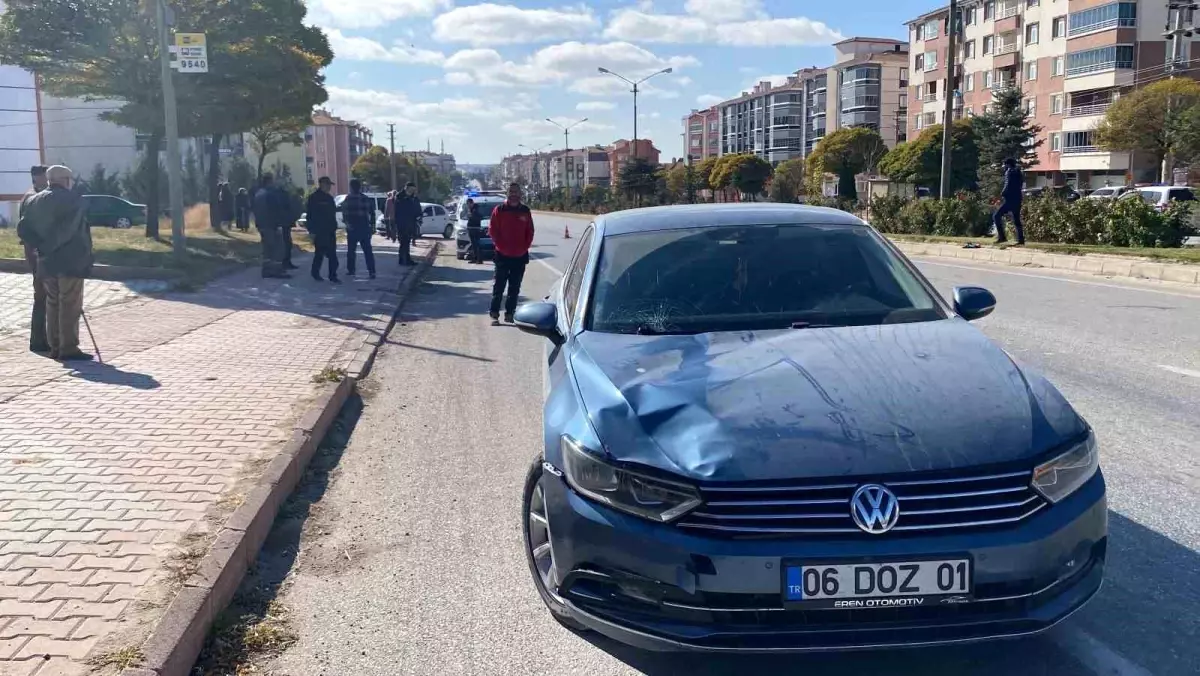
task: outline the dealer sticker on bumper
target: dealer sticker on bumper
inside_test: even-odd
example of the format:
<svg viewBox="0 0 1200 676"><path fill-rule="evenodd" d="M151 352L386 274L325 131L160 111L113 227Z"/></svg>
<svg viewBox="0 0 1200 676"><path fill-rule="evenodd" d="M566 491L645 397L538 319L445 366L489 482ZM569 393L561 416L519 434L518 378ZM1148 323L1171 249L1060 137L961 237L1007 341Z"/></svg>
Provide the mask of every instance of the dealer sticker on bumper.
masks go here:
<svg viewBox="0 0 1200 676"><path fill-rule="evenodd" d="M972 571L969 559L951 560L847 564L786 564L785 569L784 601L812 607L838 609L906 607L926 605L929 597L970 595L972 590Z"/></svg>

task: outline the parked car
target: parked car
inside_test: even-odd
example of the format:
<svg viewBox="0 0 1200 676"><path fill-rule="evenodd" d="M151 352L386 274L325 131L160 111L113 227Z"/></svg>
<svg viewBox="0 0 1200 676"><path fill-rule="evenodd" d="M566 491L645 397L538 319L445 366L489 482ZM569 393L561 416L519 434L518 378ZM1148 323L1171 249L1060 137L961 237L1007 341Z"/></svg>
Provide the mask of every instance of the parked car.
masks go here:
<svg viewBox="0 0 1200 676"><path fill-rule="evenodd" d="M89 226L101 226L125 229L140 225L147 225L147 205L136 204L119 197L107 195L82 195L86 210L86 219Z"/></svg>
<svg viewBox="0 0 1200 676"><path fill-rule="evenodd" d="M375 202L376 212L375 216L377 231L380 227L385 210L387 195L382 193L363 193L368 197L372 198ZM337 210L337 222L340 229L345 229L341 208L347 194L335 195L335 203Z"/></svg>
<svg viewBox="0 0 1200 676"><path fill-rule="evenodd" d="M1057 196L1069 202L1073 202L1081 198L1080 193L1068 186L1059 186L1047 187L1043 186L1041 187L1029 188L1022 190L1025 199L1040 197L1048 191Z"/></svg>
<svg viewBox="0 0 1200 676"><path fill-rule="evenodd" d="M483 234L480 243L481 255L486 258L494 256L494 245L488 234L488 229L492 212L494 208L505 201L507 197L496 194L488 194L471 197L477 205L482 218ZM456 242L456 256L460 261L466 258L470 243L467 228L468 214L465 198L460 204L454 228L454 235Z"/></svg>
<svg viewBox="0 0 1200 676"><path fill-rule="evenodd" d="M421 235L439 235L444 239L450 239L454 233L453 212L448 211L443 205L428 203L422 203L423 211L420 228Z"/></svg>
<svg viewBox="0 0 1200 676"><path fill-rule="evenodd" d="M636 646L661 650L763 652L927 645L1021 636L1047 629L1085 604L1100 589L1107 546L1106 497L1093 430L1048 380L1017 361L968 322L990 315L997 299L982 287L958 287L949 303L902 253L863 221L839 210L796 205L743 203L649 208L602 215L582 233L564 276L545 301L525 304L515 313L518 329L546 338L545 415L537 435L546 441L529 466L522 497L525 553L535 589L557 621Z"/></svg>
<svg viewBox="0 0 1200 676"><path fill-rule="evenodd" d="M1123 186L1108 186L1096 189L1086 196L1089 199L1114 199L1120 197L1128 192L1130 188Z"/></svg>
<svg viewBox="0 0 1200 676"><path fill-rule="evenodd" d="M1165 211L1171 202L1187 202L1191 204L1190 214L1192 227L1200 229L1200 205L1192 188L1181 186L1139 186L1127 193L1123 198L1140 198L1153 205L1160 211Z"/></svg>

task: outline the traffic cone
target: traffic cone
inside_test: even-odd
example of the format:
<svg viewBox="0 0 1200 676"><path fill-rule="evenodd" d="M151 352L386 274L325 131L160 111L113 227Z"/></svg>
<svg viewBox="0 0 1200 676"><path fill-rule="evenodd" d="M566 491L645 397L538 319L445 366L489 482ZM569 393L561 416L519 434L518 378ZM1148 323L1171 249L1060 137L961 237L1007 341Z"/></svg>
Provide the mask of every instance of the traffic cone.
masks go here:
<svg viewBox="0 0 1200 676"><path fill-rule="evenodd" d="M569 225L564 225L564 239L570 239L571 237L569 230Z"/></svg>

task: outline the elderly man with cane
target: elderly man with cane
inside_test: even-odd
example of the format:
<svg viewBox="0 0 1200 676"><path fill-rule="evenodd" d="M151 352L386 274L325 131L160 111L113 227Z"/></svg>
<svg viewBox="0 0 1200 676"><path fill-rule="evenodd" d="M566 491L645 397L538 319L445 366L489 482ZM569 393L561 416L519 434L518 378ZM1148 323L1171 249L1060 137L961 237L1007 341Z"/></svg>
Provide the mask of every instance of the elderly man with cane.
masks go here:
<svg viewBox="0 0 1200 676"><path fill-rule="evenodd" d="M92 267L93 257L91 233L85 217L85 207L81 196L71 189L73 174L69 168L57 164L47 170L48 188L31 197L25 205L18 228L19 238L37 251L37 272L45 287L48 340L51 358L67 361L94 359L92 355L79 350L79 325L82 314L84 282Z"/></svg>

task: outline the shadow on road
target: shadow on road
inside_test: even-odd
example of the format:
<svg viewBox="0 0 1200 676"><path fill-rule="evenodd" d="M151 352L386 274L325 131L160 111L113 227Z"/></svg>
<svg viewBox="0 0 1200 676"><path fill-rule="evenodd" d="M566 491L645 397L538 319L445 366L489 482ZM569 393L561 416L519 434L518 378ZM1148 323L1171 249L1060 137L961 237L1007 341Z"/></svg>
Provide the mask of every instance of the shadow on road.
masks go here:
<svg viewBox="0 0 1200 676"><path fill-rule="evenodd" d="M245 670L248 664L263 656L255 652L263 648L264 636L271 637L269 648L281 649L294 640L281 609L274 603L289 572L296 563L305 526L330 484L332 475L347 447L363 411L364 403L359 394L352 394L318 448L298 486L282 506L255 564L247 574L229 607L217 618L192 673L213 674L251 673Z"/></svg>
<svg viewBox="0 0 1200 676"><path fill-rule="evenodd" d="M93 362L91 363L79 363L69 375L73 378L99 383L122 386L140 390L151 390L161 388L161 383L150 375L123 370L112 365Z"/></svg>

